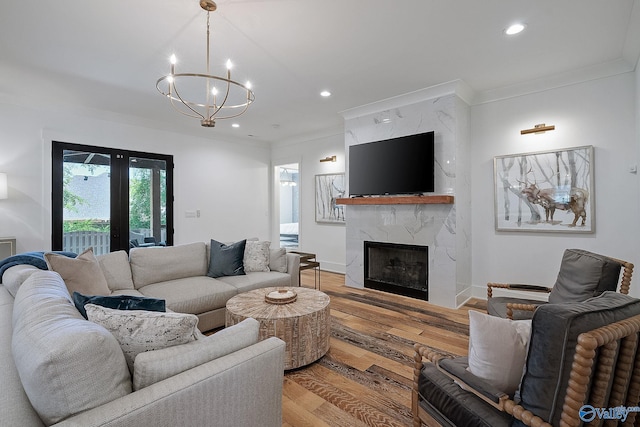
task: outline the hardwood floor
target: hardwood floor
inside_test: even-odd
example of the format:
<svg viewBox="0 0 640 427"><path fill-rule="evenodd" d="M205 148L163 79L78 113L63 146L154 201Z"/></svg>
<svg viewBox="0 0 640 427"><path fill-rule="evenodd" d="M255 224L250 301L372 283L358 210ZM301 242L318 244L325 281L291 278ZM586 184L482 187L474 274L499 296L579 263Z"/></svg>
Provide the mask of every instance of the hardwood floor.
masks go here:
<svg viewBox="0 0 640 427"><path fill-rule="evenodd" d="M316 426L346 427L369 426L411 426L411 386L413 371L413 344L417 342L426 344L448 354L461 355L468 353L468 309L486 310L484 301L474 300L459 310L438 307L423 301L372 290L351 288L344 285L344 276L340 274L321 272L321 290L331 297L332 333L331 346L327 354L317 362L299 369L285 372L283 395L283 427ZM314 278L312 270L302 271L301 280L304 287L314 287Z"/></svg>

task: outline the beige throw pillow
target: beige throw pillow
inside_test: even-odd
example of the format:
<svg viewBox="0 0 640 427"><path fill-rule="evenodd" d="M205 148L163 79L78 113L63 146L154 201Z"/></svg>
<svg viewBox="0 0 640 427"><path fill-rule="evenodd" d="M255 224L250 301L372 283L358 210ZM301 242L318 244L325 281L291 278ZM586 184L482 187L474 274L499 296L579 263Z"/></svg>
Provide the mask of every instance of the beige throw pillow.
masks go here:
<svg viewBox="0 0 640 427"><path fill-rule="evenodd" d="M524 371L531 328L531 320L522 320L516 321L501 318L470 310L469 315L470 324L469 347L469 371L476 376L483 379L496 388L511 396L515 393L519 386Z"/></svg>
<svg viewBox="0 0 640 427"><path fill-rule="evenodd" d="M92 304L86 304L85 309L89 320L102 326L112 333L120 345L125 356L130 372L134 372L133 368L136 355L140 353L188 343L199 338L197 327L198 317L192 314L186 314L171 312L156 312L140 310L116 310Z"/></svg>
<svg viewBox="0 0 640 427"><path fill-rule="evenodd" d="M282 248L276 249L270 249L270 258L269 267L271 271L275 271L283 273L287 273L287 258L286 249Z"/></svg>
<svg viewBox="0 0 640 427"><path fill-rule="evenodd" d="M93 253L93 248L91 246L75 258L71 258L60 254L52 253L45 253L44 257L49 269L58 273L62 278L66 285L70 295L75 291L87 295L110 295L110 290L103 272L96 258Z"/></svg>
<svg viewBox="0 0 640 427"><path fill-rule="evenodd" d="M245 272L266 272L270 271L269 265L270 257L270 241L257 241L247 240L245 246L243 261L244 269Z"/></svg>

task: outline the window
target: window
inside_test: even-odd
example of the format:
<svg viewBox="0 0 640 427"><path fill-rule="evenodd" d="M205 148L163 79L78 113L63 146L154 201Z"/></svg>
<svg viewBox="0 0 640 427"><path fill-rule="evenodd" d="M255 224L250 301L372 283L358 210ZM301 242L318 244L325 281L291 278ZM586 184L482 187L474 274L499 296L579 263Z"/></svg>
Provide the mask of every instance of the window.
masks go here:
<svg viewBox="0 0 640 427"><path fill-rule="evenodd" d="M52 229L52 249L80 253L91 245L97 255L138 246L169 245L173 244L173 156L57 142L53 141L52 154Z"/></svg>

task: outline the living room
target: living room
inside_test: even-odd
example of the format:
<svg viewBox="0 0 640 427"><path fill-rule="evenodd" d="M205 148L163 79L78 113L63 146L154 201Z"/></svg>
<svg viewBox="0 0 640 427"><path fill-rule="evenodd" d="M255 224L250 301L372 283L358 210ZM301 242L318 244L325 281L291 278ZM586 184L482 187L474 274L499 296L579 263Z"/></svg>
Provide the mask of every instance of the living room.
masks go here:
<svg viewBox="0 0 640 427"><path fill-rule="evenodd" d="M470 208L464 214L470 225L464 246L469 252L469 273L460 279L473 296L484 296L484 283L496 279L496 271L506 278L524 275L534 282L547 283L553 280L562 251L568 247L579 247L634 261L638 252L638 175L629 170L637 165L639 132L638 49L634 37L637 9L628 4L632 19L621 33L628 35L612 60L555 73L541 78L484 91L473 90L455 75L445 77L454 83L442 82L385 98L375 98L368 112L383 112L448 92L468 107L468 154L468 166L464 171L470 183ZM269 143L217 132L224 129L202 129L187 118L180 118L175 126L140 115L151 100L161 104L162 100L76 76L72 77L4 59L3 63L1 144L3 153L0 168L9 178L9 198L0 203L0 236L16 237L18 252L48 249L51 243L50 154L51 140L174 155L175 165L175 244L216 238L227 242L251 235L275 241L278 232L273 200L275 189L272 165L290 162L300 163L300 249L315 253L324 270L346 272L345 226L319 223L314 220L314 175L345 172L347 165L343 111L332 112L342 124L283 139L270 138ZM586 145L595 146L595 185L597 194L593 194L595 233L565 234L495 232L494 218L493 156L559 149ZM556 130L538 135L520 135L519 131L539 123L555 124ZM106 111L100 105L108 92L117 94L120 103ZM202 214L196 218L186 217L185 212L197 210ZM336 154L336 162L317 161ZM348 104L350 111L362 105ZM193 184L207 182L203 195L202 186ZM165 104L168 115L176 114Z"/></svg>
<svg viewBox="0 0 640 427"><path fill-rule="evenodd" d="M304 411L353 403L333 388L329 365L358 374L363 384L348 391L364 394L351 414L359 424L368 414L357 406L368 399L383 402L376 410L385 415L385 403L393 402L400 421L410 419L411 342L437 342L443 351L461 355L468 349L468 310L484 309L488 282L501 281L553 284L565 249L580 248L639 264L640 196L637 168L640 157L640 0L624 0L610 5L596 1L489 3L480 11L475 2L412 1L400 7L383 1L327 3L238 0L221 0L213 19L214 46L233 59L240 74L247 72L255 85L256 101L238 120L219 120L214 128L203 128L198 121L177 114L152 86L169 68L168 53L186 51L188 59L177 64L185 72L204 69L204 20L196 0L181 0L160 6L148 3L96 5L65 0L49 5L7 4L0 7L3 58L0 62L0 170L8 179L8 198L0 200L0 238L16 239L16 252L46 251L52 248L52 144L61 142L173 156L174 246L186 246L215 240L229 242L252 237L277 243L280 232L277 201L280 186L277 165L299 165L299 250L314 253L322 271L322 290L331 294L334 326L343 339L334 339L326 361L287 373L284 412L289 425L307 425L298 402L307 400ZM361 290L353 267L362 269L349 247L361 207L346 205L346 224L316 221L316 176L346 173L348 180L350 146L365 142L435 130L438 153L446 152L434 193L452 196L455 202L440 208L448 213L442 225L418 207L402 211L425 213L424 228L442 233L433 243L438 255L432 261L428 303ZM497 230L495 157L569 149L593 146L593 183L587 204L589 228L569 227L572 215L562 209L555 212L562 232ZM502 31L515 18L526 20L525 32L510 39ZM374 378L401 379L390 394L385 383L361 374L374 362ZM542 122L555 128L544 133L520 134ZM469 29L451 35L458 15ZM314 288L313 272L301 273L306 287ZM332 97L320 98L320 89L332 89ZM640 297L640 288L632 284L629 295ZM308 397L314 383L321 398ZM341 416L329 407L326 420ZM372 333L356 335L353 324ZM349 342L355 335L364 344L359 347ZM409 321L390 327L397 317ZM334 425L356 425L344 419ZM563 20L576 32L569 35Z"/></svg>

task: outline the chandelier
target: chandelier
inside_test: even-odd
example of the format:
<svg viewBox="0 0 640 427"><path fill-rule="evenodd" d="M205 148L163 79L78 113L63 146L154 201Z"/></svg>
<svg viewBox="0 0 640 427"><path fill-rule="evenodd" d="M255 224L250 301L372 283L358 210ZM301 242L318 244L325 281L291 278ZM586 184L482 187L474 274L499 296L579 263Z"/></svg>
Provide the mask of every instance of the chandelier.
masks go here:
<svg viewBox="0 0 640 427"><path fill-rule="evenodd" d="M239 116L246 111L255 98L249 82L242 84L231 79L231 72L232 64L229 59L226 64L226 77L212 75L210 71L210 13L217 9L216 3L212 0L199 0L200 5L207 13L206 73L175 73L176 56L172 55L170 59L170 73L158 79L156 83L157 90L169 99L172 106L180 113L190 117L199 118L203 127L215 127L215 119L227 119Z"/></svg>

